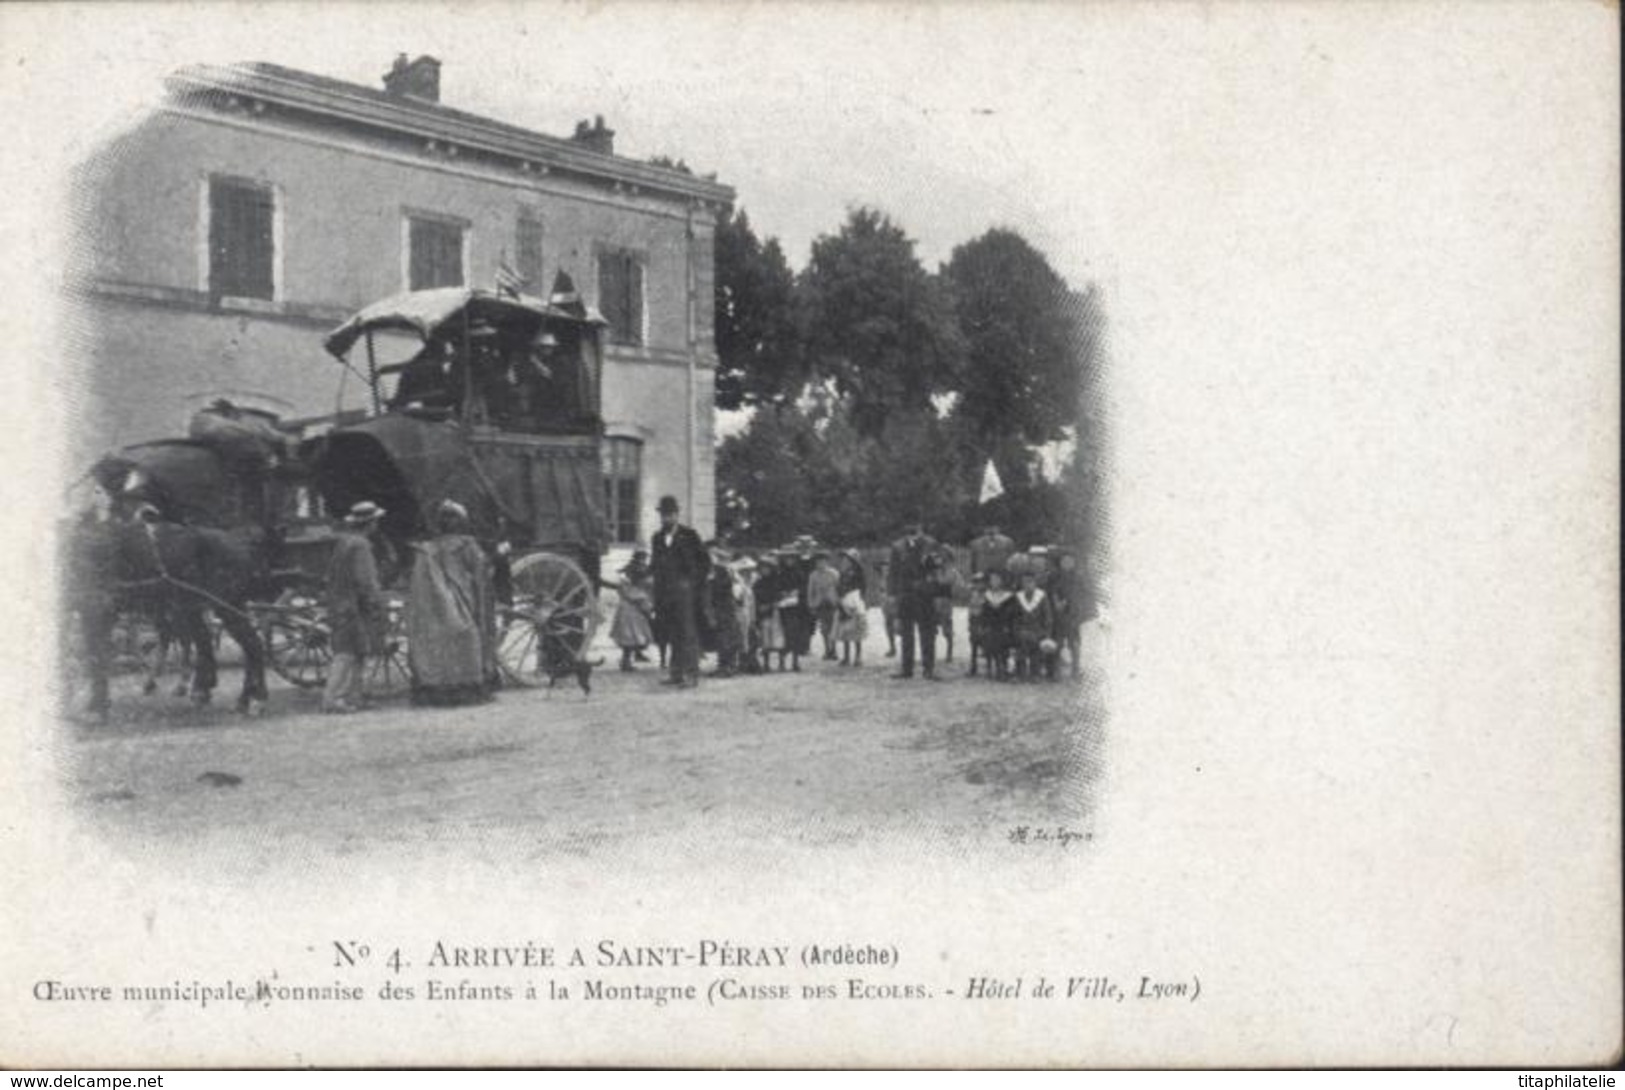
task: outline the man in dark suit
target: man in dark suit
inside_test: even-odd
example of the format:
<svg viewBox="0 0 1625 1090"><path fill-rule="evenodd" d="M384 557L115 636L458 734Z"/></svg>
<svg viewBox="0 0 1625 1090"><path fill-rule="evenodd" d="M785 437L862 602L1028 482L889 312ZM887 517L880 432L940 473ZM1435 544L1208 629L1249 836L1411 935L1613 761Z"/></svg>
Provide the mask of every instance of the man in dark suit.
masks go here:
<svg viewBox="0 0 1625 1090"><path fill-rule="evenodd" d="M888 567L888 593L895 597L902 634L902 659L900 672L892 677L900 679L913 677L916 641L918 636L923 677L935 681L934 648L936 621L936 598L941 593L939 544L923 533L923 526L917 520L909 523L904 536L892 545Z"/></svg>
<svg viewBox="0 0 1625 1090"><path fill-rule="evenodd" d="M674 496L661 497L657 507L662 528L654 534L650 548L656 616L663 619L665 633L671 642L668 677L663 684L692 688L698 684L699 635L698 616L710 560L696 531L678 522L679 506Z"/></svg>

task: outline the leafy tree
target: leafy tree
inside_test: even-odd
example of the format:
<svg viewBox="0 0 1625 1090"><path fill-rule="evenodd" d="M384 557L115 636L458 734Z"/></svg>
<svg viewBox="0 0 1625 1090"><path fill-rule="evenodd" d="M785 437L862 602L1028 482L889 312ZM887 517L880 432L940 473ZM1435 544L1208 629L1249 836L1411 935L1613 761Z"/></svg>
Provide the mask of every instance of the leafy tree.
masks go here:
<svg viewBox="0 0 1625 1090"><path fill-rule="evenodd" d="M728 515L731 540L758 545L777 545L805 532L831 544L873 543L894 537L908 519L921 517L937 532L958 533L962 528L961 510L966 498L961 467L947 434L948 425L930 410L890 413L878 436L865 436L856 428L850 405L839 402L809 411L797 406L760 409L744 432L723 442L717 466L718 491Z"/></svg>
<svg viewBox="0 0 1625 1090"><path fill-rule="evenodd" d="M1022 487L1031 480L1026 454L1027 448L1066 437L1077 426L1081 375L1086 364L1079 352L1094 352L1094 342L1079 337L1073 311L1075 296L1042 255L1014 231L997 228L955 248L942 274L952 288L956 319L966 350L966 367L955 414L965 426L967 442L979 453L977 468L991 456L1008 486Z"/></svg>
<svg viewBox="0 0 1625 1090"><path fill-rule="evenodd" d="M762 404L783 404L794 399L804 382L797 329L794 278L777 239L758 240L743 209L725 216L718 223L715 236L715 336L719 360L716 378L716 405L726 411Z"/></svg>
<svg viewBox="0 0 1625 1090"><path fill-rule="evenodd" d="M868 207L853 210L838 233L814 240L809 264L800 279L802 326L811 372L832 382L850 407L856 427L865 437L878 434L893 411L925 411L934 395L954 389L963 352L951 308L939 282L922 267L914 253L914 243L885 215Z"/></svg>
<svg viewBox="0 0 1625 1090"><path fill-rule="evenodd" d="M855 509L852 520L857 537L867 540L883 540L896 535L905 523L916 518L926 523L934 533L958 537L961 507L976 497L965 488L962 460L957 455L948 424L929 408L890 412L879 434L863 441L860 464L852 488Z"/></svg>
<svg viewBox="0 0 1625 1090"><path fill-rule="evenodd" d="M805 532L833 544L887 541L910 518L919 518L948 540L964 540L985 520L997 521L1022 542L1063 541L1092 550L1102 521L1105 413L1102 394L1103 314L1096 289L1074 293L1040 253L1013 231L997 229L957 248L937 278L925 273L903 231L880 212L858 208L837 231L816 240L808 268L794 280L774 239L760 244L743 213L724 219L717 234L719 407L757 409L746 431L722 443L717 466L720 529L736 542L772 546ZM1064 438L1074 445L1060 482L1046 482L1036 474L1035 447ZM978 504L982 468L991 456L1007 492L987 506Z"/></svg>
<svg viewBox="0 0 1625 1090"><path fill-rule="evenodd" d="M733 540L756 545L783 544L797 534L827 532L829 525L822 498L839 489L831 483L836 475L828 457L828 449L812 417L793 406L759 408L745 431L724 441L719 451L716 471L719 494L730 500Z"/></svg>

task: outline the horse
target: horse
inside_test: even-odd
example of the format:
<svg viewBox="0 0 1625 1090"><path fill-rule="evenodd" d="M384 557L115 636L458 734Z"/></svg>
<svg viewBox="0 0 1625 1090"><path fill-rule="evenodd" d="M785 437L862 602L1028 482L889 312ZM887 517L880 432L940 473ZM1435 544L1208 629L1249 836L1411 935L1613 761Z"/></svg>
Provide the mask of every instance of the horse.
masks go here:
<svg viewBox="0 0 1625 1090"><path fill-rule="evenodd" d="M171 690L174 697L186 697L190 690L190 678L195 656L195 649L190 642L167 617L162 615L153 619L155 627L152 644L143 646L143 695L152 695L160 689L172 665L179 678ZM223 627L209 615L205 617L212 647L218 655Z"/></svg>
<svg viewBox="0 0 1625 1090"><path fill-rule="evenodd" d="M83 522L70 529L67 545L68 608L77 614L91 690L90 713L104 720L110 707L108 680L111 630L120 613L138 613L150 617L193 649L191 697L198 706L209 703L218 680L214 643L204 614L212 610L243 653L245 680L236 707L245 714L258 715L267 699L264 646L245 605L260 570L255 542L244 534L154 520Z"/></svg>

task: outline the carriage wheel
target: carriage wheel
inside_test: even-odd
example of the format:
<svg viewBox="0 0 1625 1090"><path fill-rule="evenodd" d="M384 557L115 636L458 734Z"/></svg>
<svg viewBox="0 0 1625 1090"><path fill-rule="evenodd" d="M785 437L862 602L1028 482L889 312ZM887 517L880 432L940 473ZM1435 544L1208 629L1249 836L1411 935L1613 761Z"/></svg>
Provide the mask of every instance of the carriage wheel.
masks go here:
<svg viewBox="0 0 1625 1090"><path fill-rule="evenodd" d="M290 591L279 597L275 611L262 624L261 631L268 662L274 672L300 689L314 689L324 686L332 658L331 633L323 608L315 598Z"/></svg>
<svg viewBox="0 0 1625 1090"><path fill-rule="evenodd" d="M411 682L404 600L392 594L388 599L382 651L378 656L369 656L366 666L365 690L370 695L394 695L410 690Z"/></svg>
<svg viewBox="0 0 1625 1090"><path fill-rule="evenodd" d="M500 610L499 663L505 682L527 687L543 683L548 679L547 663L574 663L585 651L595 631L598 619L592 584L579 566L563 556L546 552L527 555L514 564L512 571L513 604Z"/></svg>

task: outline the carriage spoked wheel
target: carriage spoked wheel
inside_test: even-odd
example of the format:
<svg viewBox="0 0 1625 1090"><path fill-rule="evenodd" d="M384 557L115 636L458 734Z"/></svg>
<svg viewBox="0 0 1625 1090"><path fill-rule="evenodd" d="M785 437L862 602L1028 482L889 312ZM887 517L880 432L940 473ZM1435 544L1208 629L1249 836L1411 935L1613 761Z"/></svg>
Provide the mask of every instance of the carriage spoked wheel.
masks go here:
<svg viewBox="0 0 1625 1090"><path fill-rule="evenodd" d="M331 631L323 606L315 596L288 590L271 606L261 626L261 634L269 664L274 672L300 689L314 689L324 686L332 658Z"/></svg>
<svg viewBox="0 0 1625 1090"><path fill-rule="evenodd" d="M380 653L367 659L366 665L365 690L369 696L390 696L410 690L411 682L404 599L392 594L387 597L385 622Z"/></svg>
<svg viewBox="0 0 1625 1090"><path fill-rule="evenodd" d="M546 682L554 674L564 672L585 653L599 621L593 587L585 572L573 561L557 554L542 552L523 556L512 568L513 603L499 608L498 661L505 683L530 687Z"/></svg>

